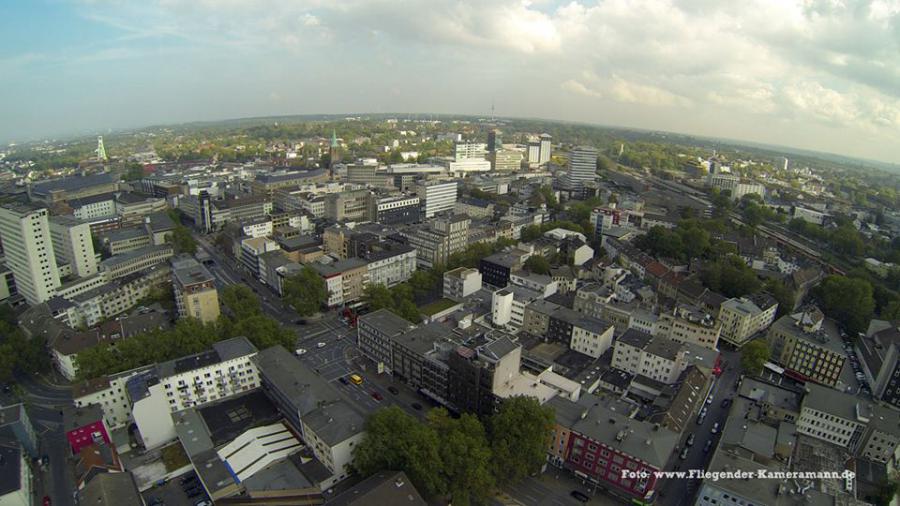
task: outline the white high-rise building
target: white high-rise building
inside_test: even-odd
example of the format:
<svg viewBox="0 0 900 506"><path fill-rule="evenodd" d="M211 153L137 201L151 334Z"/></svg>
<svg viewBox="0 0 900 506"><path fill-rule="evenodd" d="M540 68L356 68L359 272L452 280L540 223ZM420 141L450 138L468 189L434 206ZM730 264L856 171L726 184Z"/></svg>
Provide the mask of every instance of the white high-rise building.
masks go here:
<svg viewBox="0 0 900 506"><path fill-rule="evenodd" d="M568 168L568 183L571 190L579 191L583 189L585 182L597 179L597 168L598 152L595 148L588 146L577 146L569 153Z"/></svg>
<svg viewBox="0 0 900 506"><path fill-rule="evenodd" d="M98 272L98 266L93 245L89 223L67 216L54 216L49 220L49 224L53 249L58 263L65 263L69 264L73 273L79 277L86 277Z"/></svg>
<svg viewBox="0 0 900 506"><path fill-rule="evenodd" d="M551 157L552 145L552 137L548 134L545 133L540 136L539 153L539 164L543 165L549 162Z"/></svg>
<svg viewBox="0 0 900 506"><path fill-rule="evenodd" d="M49 299L60 285L60 281L48 224L48 212L46 208L37 208L31 205L19 203L11 203L0 207L0 238L3 244L7 265L13 273L19 293L32 305L41 303Z"/></svg>
<svg viewBox="0 0 900 506"><path fill-rule="evenodd" d="M539 165L540 159L540 142L536 141L529 141L527 148L527 161L530 166L535 167Z"/></svg>
<svg viewBox="0 0 900 506"><path fill-rule="evenodd" d="M487 144L483 143L479 143L468 141L460 141L455 143L454 148L454 160L457 162L470 159L485 160Z"/></svg>
<svg viewBox="0 0 900 506"><path fill-rule="evenodd" d="M424 201L424 210L425 218L431 218L436 214L444 211L453 210L457 199L458 185L457 181L430 181L428 182L422 182L417 185L417 193L420 199Z"/></svg>

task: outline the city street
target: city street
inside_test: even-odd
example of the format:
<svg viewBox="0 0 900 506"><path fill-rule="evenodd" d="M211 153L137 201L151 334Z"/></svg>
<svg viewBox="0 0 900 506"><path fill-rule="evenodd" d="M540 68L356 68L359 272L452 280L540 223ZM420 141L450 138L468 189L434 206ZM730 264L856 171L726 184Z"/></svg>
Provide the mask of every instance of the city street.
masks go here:
<svg viewBox="0 0 900 506"><path fill-rule="evenodd" d="M679 470L705 469L715 449L729 409L721 406L722 399L736 397L735 385L740 377L740 352L722 349L721 354L725 370L717 380L712 390L712 402L707 405L708 412L702 424L697 426L695 416L686 430L676 452L666 468L670 470L677 466ZM664 480L657 489L659 491L658 504L669 506L679 506L691 504L699 485L699 480ZM695 442L690 448L687 459L683 461L678 456L690 433L695 433ZM707 440L713 440L713 446L708 453L702 452ZM711 430L715 422L719 422L719 434L713 435Z"/></svg>

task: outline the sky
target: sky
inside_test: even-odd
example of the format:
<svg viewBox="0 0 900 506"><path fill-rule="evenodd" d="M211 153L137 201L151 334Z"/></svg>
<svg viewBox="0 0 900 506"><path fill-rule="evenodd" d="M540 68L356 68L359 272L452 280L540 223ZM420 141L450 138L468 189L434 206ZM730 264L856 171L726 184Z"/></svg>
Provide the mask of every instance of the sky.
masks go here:
<svg viewBox="0 0 900 506"><path fill-rule="evenodd" d="M0 140L10 141L171 123L273 115L366 112L489 114L492 102L498 116L535 117L676 132L775 144L900 163L900 0L593 0L562 1L485 0L7 0L0 2Z"/></svg>

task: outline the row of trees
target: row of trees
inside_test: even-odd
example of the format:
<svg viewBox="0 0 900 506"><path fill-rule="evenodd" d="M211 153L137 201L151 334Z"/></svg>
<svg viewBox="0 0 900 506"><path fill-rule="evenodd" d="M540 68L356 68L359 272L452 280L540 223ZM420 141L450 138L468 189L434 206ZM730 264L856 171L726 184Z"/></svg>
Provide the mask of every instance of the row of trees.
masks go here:
<svg viewBox="0 0 900 506"><path fill-rule="evenodd" d="M10 305L2 305L0 309L0 335L2 339L0 343L0 381L5 383L12 380L14 372L31 373L48 371L50 367L50 361L46 349L46 341L43 337L37 336L29 340L18 327L15 315Z"/></svg>
<svg viewBox="0 0 900 506"><path fill-rule="evenodd" d="M228 314L224 314L215 322L206 324L194 318L180 319L172 329L153 331L109 344L95 346L78 353L77 360L80 379L88 379L123 371L149 364L162 362L209 349L212 344L221 340L244 335L260 350L279 344L292 349L296 338L293 333L262 312L258 298L249 288L243 285L232 285L222 290L221 297Z"/></svg>
<svg viewBox="0 0 900 506"><path fill-rule="evenodd" d="M326 303L328 298L328 293L326 283L316 270L306 264L299 273L286 279L283 284L283 300L302 316L310 316L319 312Z"/></svg>
<svg viewBox="0 0 900 506"><path fill-rule="evenodd" d="M458 505L484 502L496 486L514 483L539 470L544 461L555 418L553 409L541 405L533 397L515 397L504 401L498 412L483 422L470 413L455 418L442 408L430 410L424 424L395 406L380 410L368 418L365 438L354 451L354 467L365 476L384 469L404 471L423 494L431 498L446 498Z"/></svg>

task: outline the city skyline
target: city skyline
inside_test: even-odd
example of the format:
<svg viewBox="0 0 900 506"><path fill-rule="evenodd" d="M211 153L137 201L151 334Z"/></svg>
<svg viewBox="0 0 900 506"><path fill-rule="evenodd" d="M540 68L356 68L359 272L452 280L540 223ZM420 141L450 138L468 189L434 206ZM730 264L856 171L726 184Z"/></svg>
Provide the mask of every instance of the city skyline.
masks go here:
<svg viewBox="0 0 900 506"><path fill-rule="evenodd" d="M153 4L49 1L0 6L5 22L0 65L7 77L0 85L5 120L0 125L0 138L9 140L91 133L150 125L296 114L421 113L487 115L495 104L497 116L532 117L671 132L786 146L891 162L900 161L895 139L900 116L897 38L893 34L900 5L884 1L843 4L824 2L749 2L735 6L703 1L646 1L437 3L352 2L335 6L318 2L158 2Z"/></svg>

